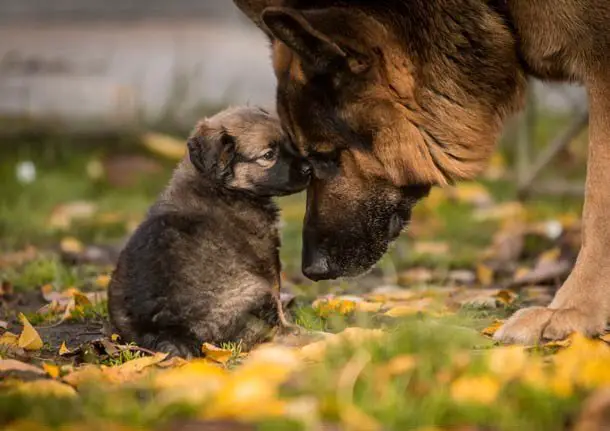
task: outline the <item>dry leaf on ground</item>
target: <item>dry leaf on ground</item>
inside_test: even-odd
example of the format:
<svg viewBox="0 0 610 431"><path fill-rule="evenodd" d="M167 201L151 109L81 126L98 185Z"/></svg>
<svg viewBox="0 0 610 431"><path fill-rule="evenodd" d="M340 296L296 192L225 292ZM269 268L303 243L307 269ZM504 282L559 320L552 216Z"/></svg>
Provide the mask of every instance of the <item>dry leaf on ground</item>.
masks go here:
<svg viewBox="0 0 610 431"><path fill-rule="evenodd" d="M46 363L43 363L42 366L43 370L51 377L55 379L55 378L59 377L60 371L59 367L55 365Z"/></svg>
<svg viewBox="0 0 610 431"><path fill-rule="evenodd" d="M487 207L493 203L493 199L485 186L479 183L473 182L461 182L455 187L447 189L450 198L454 199L461 203L469 204L478 207Z"/></svg>
<svg viewBox="0 0 610 431"><path fill-rule="evenodd" d="M493 377L484 375L482 376L466 376L458 378L451 384L450 393L453 400L459 403L467 403L488 405L492 403L496 400L501 387L500 382Z"/></svg>
<svg viewBox="0 0 610 431"><path fill-rule="evenodd" d="M224 364L230 360L233 354L231 350L226 349L222 349L218 347L208 343L204 343L201 348L202 353L205 355L205 358L219 363Z"/></svg>
<svg viewBox="0 0 610 431"><path fill-rule="evenodd" d="M65 341L63 341L58 351L58 354L61 356L68 355L71 353L69 349L67 347Z"/></svg>
<svg viewBox="0 0 610 431"><path fill-rule="evenodd" d="M42 369L33 365L22 362L17 360L9 359L0 359L0 372L15 371L25 372L39 374L43 376L46 372Z"/></svg>
<svg viewBox="0 0 610 431"><path fill-rule="evenodd" d="M493 283L494 279L494 273L493 269L483 264L479 264L476 268L477 277L480 283L484 286L489 286Z"/></svg>
<svg viewBox="0 0 610 431"><path fill-rule="evenodd" d="M142 135L142 142L144 146L154 153L173 160L180 160L183 158L186 151L186 146L183 140L167 135L158 133L149 132Z"/></svg>
<svg viewBox="0 0 610 431"><path fill-rule="evenodd" d="M322 298L315 301L312 305L313 309L317 312L319 316L323 317L327 317L334 313L345 315L351 313L355 310L356 306L356 302L351 299L347 299L340 297L332 298Z"/></svg>
<svg viewBox="0 0 610 431"><path fill-rule="evenodd" d="M73 237L66 237L61 240L60 245L60 249L63 253L70 254L79 254L83 252L84 246L79 240Z"/></svg>
<svg viewBox="0 0 610 431"><path fill-rule="evenodd" d="M505 321L497 320L492 323L492 324L481 331L482 334L491 337L496 333L499 328L503 326L504 322Z"/></svg>
<svg viewBox="0 0 610 431"><path fill-rule="evenodd" d="M74 397L77 395L75 390L70 386L55 380L50 380L40 379L38 380L23 382L18 382L10 386L10 390L18 393L35 397L47 398L50 397L60 398L69 397Z"/></svg>
<svg viewBox="0 0 610 431"><path fill-rule="evenodd" d="M52 211L49 220L50 227L58 229L66 229L70 227L73 221L80 219L84 219L92 217L97 210L97 205L91 202L83 201L76 201L56 206Z"/></svg>
<svg viewBox="0 0 610 431"><path fill-rule="evenodd" d="M444 242L420 241L422 242L416 242L413 246L413 253L417 254L426 255L431 255L435 256L444 255L448 254L450 250L449 244Z"/></svg>
<svg viewBox="0 0 610 431"><path fill-rule="evenodd" d="M225 369L206 361L197 359L176 368L172 368L161 371L155 374L153 381L153 386L158 392L159 401L163 404L168 404L182 402L197 404L202 402L209 398L221 388L226 382L229 377L228 373Z"/></svg>
<svg viewBox="0 0 610 431"><path fill-rule="evenodd" d="M34 327L30 323L24 314L20 312L19 319L23 325L23 329L19 337L18 342L18 346L26 350L33 351L40 350L43 345L42 339Z"/></svg>
<svg viewBox="0 0 610 431"><path fill-rule="evenodd" d="M525 367L527 367L528 357L523 347L519 346L508 346L506 347L499 347L490 350L487 358L490 371L497 375L501 380L505 381L514 379L520 376Z"/></svg>
<svg viewBox="0 0 610 431"><path fill-rule="evenodd" d="M10 332L4 332L0 337L0 345L3 345L11 347L18 347L18 342L19 336Z"/></svg>
<svg viewBox="0 0 610 431"><path fill-rule="evenodd" d="M298 355L301 359L311 361L318 361L322 359L326 353L328 349L334 347L346 344L351 345L358 345L367 342L381 339L386 335L382 330L376 329L348 328L337 334L333 334L327 337L323 340L312 343L301 348Z"/></svg>

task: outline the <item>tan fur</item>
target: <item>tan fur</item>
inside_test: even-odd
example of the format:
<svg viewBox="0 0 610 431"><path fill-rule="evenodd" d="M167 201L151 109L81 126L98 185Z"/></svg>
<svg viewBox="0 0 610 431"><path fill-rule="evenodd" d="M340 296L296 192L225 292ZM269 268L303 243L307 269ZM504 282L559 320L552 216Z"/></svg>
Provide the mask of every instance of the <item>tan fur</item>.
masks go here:
<svg viewBox="0 0 610 431"><path fill-rule="evenodd" d="M220 136L224 130L231 135L238 137L236 151L247 159L256 159L270 149L272 144L280 142L284 136L279 123L274 117L270 117L268 113L262 110L256 110L246 107L229 108L213 117L200 121L195 128L194 133L207 136L213 139ZM227 185L237 189L246 190L250 189L258 182L261 171L261 167L270 168L276 161L267 162L258 160L254 162L246 161L238 162L233 165L233 176Z"/></svg>

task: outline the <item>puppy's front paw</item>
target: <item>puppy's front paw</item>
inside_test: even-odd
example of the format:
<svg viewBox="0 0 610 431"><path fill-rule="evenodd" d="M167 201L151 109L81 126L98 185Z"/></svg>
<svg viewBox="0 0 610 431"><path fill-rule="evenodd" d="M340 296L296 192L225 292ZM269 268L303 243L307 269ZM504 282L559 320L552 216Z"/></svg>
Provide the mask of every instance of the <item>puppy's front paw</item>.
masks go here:
<svg viewBox="0 0 610 431"><path fill-rule="evenodd" d="M166 341L161 341L156 344L156 350L160 352L167 353L169 358L177 356L181 357L188 360L193 358L193 354L191 348L184 344L178 342Z"/></svg>

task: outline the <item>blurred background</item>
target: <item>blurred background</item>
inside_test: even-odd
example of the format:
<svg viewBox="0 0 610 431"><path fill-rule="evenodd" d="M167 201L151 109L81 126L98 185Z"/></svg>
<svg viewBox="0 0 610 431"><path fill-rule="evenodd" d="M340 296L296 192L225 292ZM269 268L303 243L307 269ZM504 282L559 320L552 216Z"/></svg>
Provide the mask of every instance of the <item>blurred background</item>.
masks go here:
<svg viewBox="0 0 610 431"><path fill-rule="evenodd" d="M57 248L84 253L95 244L93 255L112 264L121 245L164 185L184 150L184 139L197 119L231 104L256 103L273 109L274 81L266 39L228 0L131 0L111 3L94 0L1 0L0 5L0 249L11 254L26 247ZM579 219L586 154L586 96L579 86L532 84L527 111L509 122L498 152L480 181L437 193L417 209L411 229L380 265L382 275L421 265L448 270L474 267L481 259L479 251L493 244L505 218L514 220L514 213L504 209L519 206L529 221ZM283 254L286 270L301 283L300 273L300 225L303 213L302 195L283 200L284 236ZM476 216L477 211L495 209L498 214L492 221Z"/></svg>

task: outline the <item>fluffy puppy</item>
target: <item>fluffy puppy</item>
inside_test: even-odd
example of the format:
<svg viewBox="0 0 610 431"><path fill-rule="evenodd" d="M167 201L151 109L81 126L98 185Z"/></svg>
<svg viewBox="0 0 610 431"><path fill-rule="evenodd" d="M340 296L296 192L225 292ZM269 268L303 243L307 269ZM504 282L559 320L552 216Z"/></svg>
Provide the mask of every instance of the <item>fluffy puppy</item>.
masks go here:
<svg viewBox="0 0 610 431"><path fill-rule="evenodd" d="M135 231L122 252L109 287L109 308L111 323L124 340L134 342L143 347L185 357L199 356L202 343L242 342L246 349L269 338L279 326L286 323L279 299L280 271L279 249L280 243L277 226L279 211L271 198L303 191L308 185L311 169L307 162L291 151L278 121L261 108L231 108L199 123L188 141L188 153L176 169L168 186L150 210L145 220Z"/></svg>

